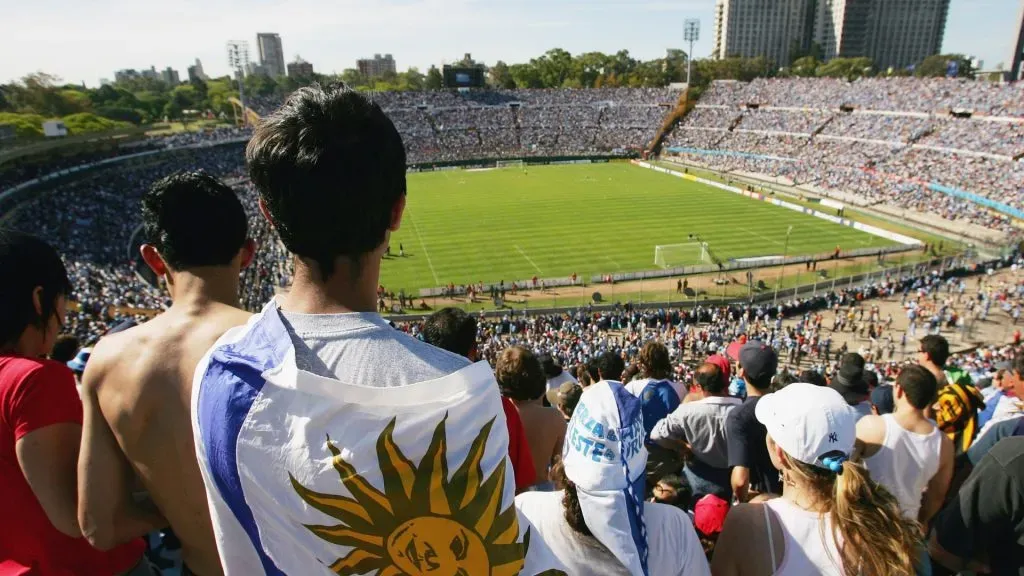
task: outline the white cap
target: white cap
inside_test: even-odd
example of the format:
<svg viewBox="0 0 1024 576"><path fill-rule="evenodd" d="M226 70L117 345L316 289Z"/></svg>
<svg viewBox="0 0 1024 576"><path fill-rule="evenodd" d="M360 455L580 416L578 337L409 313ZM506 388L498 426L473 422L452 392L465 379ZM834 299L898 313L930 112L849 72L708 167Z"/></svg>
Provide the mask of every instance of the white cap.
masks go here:
<svg viewBox="0 0 1024 576"><path fill-rule="evenodd" d="M792 383L778 392L765 395L758 402L755 408L755 416L767 429L768 435L790 456L801 462L822 468L838 471L836 464L831 465L823 459L839 456L848 459L855 445L858 413L846 403L842 396L832 388L803 383Z"/></svg>

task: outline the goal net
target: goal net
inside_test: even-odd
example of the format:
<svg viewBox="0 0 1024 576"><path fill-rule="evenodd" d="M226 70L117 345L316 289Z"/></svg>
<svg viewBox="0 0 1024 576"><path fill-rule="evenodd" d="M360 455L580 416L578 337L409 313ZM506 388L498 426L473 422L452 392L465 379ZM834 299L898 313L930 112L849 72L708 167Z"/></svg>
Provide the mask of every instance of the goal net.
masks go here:
<svg viewBox="0 0 1024 576"><path fill-rule="evenodd" d="M655 246L655 265L664 269L673 268L702 263L712 263L708 255L706 243L696 242L691 243L660 245Z"/></svg>
<svg viewBox="0 0 1024 576"><path fill-rule="evenodd" d="M500 160L496 162L496 168L521 168L525 165L523 160Z"/></svg>

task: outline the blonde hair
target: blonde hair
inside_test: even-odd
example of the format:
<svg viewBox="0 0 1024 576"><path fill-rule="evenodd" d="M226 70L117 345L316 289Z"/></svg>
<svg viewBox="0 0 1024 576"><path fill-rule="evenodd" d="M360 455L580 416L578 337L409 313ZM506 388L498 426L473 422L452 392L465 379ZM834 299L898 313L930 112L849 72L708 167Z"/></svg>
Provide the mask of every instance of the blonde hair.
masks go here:
<svg viewBox="0 0 1024 576"><path fill-rule="evenodd" d="M896 498L886 489L873 481L862 464L846 461L840 474L809 465L784 455L791 472L825 505L831 520L833 537L839 550L845 574L849 576L865 575L876 576L902 576L915 574L920 558L922 542L918 523L903 516Z"/></svg>

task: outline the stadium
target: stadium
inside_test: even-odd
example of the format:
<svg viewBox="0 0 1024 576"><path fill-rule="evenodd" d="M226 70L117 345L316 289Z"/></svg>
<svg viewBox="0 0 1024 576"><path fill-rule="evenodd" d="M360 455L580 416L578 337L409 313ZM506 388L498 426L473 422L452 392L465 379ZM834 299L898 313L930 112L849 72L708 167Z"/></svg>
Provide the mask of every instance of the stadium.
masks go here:
<svg viewBox="0 0 1024 576"><path fill-rule="evenodd" d="M71 289L0 279L34 309L2 319L38 318L0 345L0 409L22 397L5 391L5 358L58 360L77 415L82 448L68 529L45 504L32 509L104 574L266 573L425 574L442 565L457 574L590 574L588 561L614 566L616 574L711 573L749 570L742 548L723 526L726 511L773 500L812 511L821 534L848 534L848 541L794 542L812 551L796 573L929 573L923 565L988 569L988 555L957 548L958 495L975 494L990 454L1024 433L1024 355L1018 322L1024 307L1024 82L988 80L960 55L933 55L905 70L804 56L778 68L763 57L690 60L679 50L649 62L596 53L574 55L552 51L529 63L489 68L467 58L432 74L382 72L374 81L368 59L344 74L274 72L260 33L261 64L232 60L233 77L211 78L191 69L189 82L129 74L95 90L61 83L42 73L0 87L0 239L55 258L0 246L0 263L27 275L50 264L66 274ZM176 234L185 248L226 233L234 224L194 212L169 225L153 215L168 179L204 183L198 202L240 207L244 245L223 262L173 267L160 244ZM390 135L397 134L404 194L384 211L377 200L394 191L321 180L321 153L343 149L371 168L338 160L339 172L384 183ZM333 208L303 205L340 238L392 218L378 246L314 254L315 234L287 222L310 197ZM159 459L147 446L187 467L202 510L190 520L160 499ZM922 460L894 473L884 454L896 421ZM786 439L787 425L799 418L830 427L807 455ZM587 516L605 491L630 504L616 517ZM1018 545L972 526L1012 551L994 553L994 566L1024 565ZM785 509L766 503L757 531L793 520ZM570 530L591 541L594 558L581 558L560 538ZM876 526L826 514L841 498ZM34 562L32 546L17 558L0 527L0 561ZM31 502L38 482L19 464L13 474ZM884 430L872 446L853 412ZM106 482L125 494L116 506L97 496ZM858 442L835 448L837 420ZM201 291L236 284L223 303ZM579 470L617 458L614 473ZM663 504L690 513L662 522ZM530 537L544 542L552 554L529 552ZM753 406L774 396L773 414ZM839 486L862 486L856 500ZM777 569L776 545L763 553ZM617 484L609 491L587 473Z"/></svg>

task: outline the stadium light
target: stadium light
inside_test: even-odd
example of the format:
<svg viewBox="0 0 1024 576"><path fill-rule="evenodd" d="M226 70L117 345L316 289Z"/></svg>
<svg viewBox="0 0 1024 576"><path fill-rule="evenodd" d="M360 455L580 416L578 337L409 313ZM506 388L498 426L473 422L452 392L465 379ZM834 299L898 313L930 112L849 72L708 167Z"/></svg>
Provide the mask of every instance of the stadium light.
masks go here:
<svg viewBox="0 0 1024 576"><path fill-rule="evenodd" d="M687 54L687 84L689 88L691 80L693 53L693 47L695 42L699 41L700 31L700 20L692 18L684 20L684 33L683 37L685 41L689 43L689 50Z"/></svg>
<svg viewBox="0 0 1024 576"><path fill-rule="evenodd" d="M248 42L239 40L232 40L227 43L227 54L229 67L234 71L237 77L239 88L239 99L242 111L242 120L243 126L247 124L247 121L243 82L244 76L244 68L249 62Z"/></svg>

